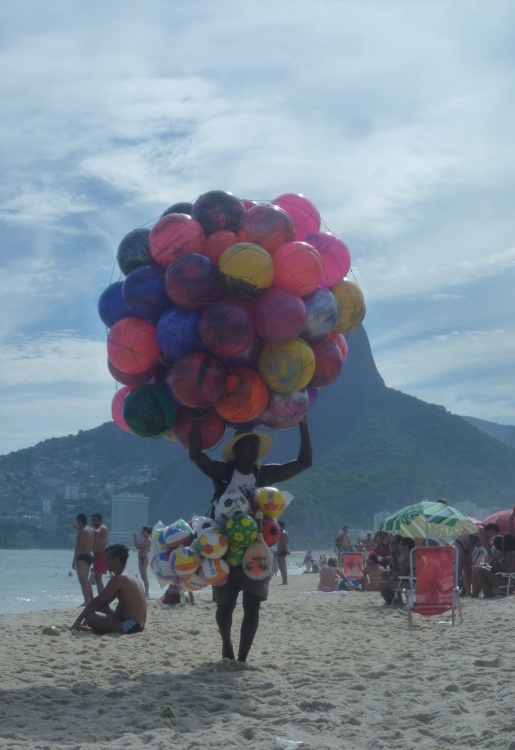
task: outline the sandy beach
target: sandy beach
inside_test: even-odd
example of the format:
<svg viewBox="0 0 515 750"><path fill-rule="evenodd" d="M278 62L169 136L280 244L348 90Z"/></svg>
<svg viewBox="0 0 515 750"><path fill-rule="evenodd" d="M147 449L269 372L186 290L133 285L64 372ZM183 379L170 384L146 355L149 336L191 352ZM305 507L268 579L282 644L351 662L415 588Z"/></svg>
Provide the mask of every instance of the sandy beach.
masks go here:
<svg viewBox="0 0 515 750"><path fill-rule="evenodd" d="M274 749L276 736L302 741L310 750L417 748L427 750L451 748L515 748L515 721L513 714L515 654L512 645L515 600L469 600L464 603L464 625L454 628L433 627L433 618L417 619L417 627L409 633L404 612L382 609L379 594L318 594L305 592L316 588L318 576L294 576L287 588L274 579L248 665L219 661L219 638L214 621L214 606L206 593L195 607L167 607L152 600L145 633L128 637L73 634L67 629L77 612L58 610L0 617L2 656L0 715L0 748L31 750L133 749L178 750L233 748ZM62 629L60 637L42 636L42 627L50 623ZM185 716L174 718L163 715L163 705ZM241 606L236 611L235 625L239 627Z"/></svg>

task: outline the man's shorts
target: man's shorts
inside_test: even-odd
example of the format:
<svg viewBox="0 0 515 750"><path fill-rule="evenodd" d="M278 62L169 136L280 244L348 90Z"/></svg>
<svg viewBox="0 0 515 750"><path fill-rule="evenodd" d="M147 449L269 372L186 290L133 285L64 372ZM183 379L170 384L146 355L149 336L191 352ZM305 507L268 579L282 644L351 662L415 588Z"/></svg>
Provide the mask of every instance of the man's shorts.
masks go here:
<svg viewBox="0 0 515 750"><path fill-rule="evenodd" d="M93 572L96 574L107 574L107 569L105 559L105 552L98 552L93 554Z"/></svg>
<svg viewBox="0 0 515 750"><path fill-rule="evenodd" d="M220 605L224 605L236 602L240 591L252 593L260 597L263 601L267 600L270 580L270 576L262 580L254 580L245 575L241 566L231 567L228 579L226 583L220 586L213 586L213 593L214 601Z"/></svg>

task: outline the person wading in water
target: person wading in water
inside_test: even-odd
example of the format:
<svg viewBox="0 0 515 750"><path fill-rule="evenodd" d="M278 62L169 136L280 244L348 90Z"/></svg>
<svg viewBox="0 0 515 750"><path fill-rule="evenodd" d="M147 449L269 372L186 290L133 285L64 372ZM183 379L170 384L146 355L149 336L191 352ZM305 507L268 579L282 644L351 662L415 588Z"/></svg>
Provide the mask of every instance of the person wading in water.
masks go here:
<svg viewBox="0 0 515 750"><path fill-rule="evenodd" d="M312 466L312 452L307 415L299 422L300 436L300 447L297 459L284 464L259 464L260 459L267 455L272 446L271 436L248 429L238 430L226 444L222 452L223 462L210 459L201 449L201 426L202 416L197 416L194 421L189 440L189 457L203 473L212 479L215 488L214 507L224 494L240 492L250 500L255 487L272 486L295 476ZM216 620L222 639L222 658L235 659L231 638L232 616L236 605L239 592L243 591L243 608L244 614L241 626L238 661L245 662L258 628L260 603L267 599L270 579L254 580L245 575L241 566L231 567L228 580L225 584L213 588L214 599L217 605Z"/></svg>

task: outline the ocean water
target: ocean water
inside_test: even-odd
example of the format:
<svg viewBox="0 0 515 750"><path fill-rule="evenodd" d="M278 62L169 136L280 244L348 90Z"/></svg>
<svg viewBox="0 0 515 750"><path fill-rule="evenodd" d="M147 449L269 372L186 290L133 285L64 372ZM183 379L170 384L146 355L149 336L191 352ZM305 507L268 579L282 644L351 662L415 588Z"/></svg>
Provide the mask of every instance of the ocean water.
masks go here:
<svg viewBox="0 0 515 750"><path fill-rule="evenodd" d="M67 609L81 606L83 599L76 574L71 568L73 550L0 550L0 614L8 614L55 609ZM304 556L292 554L288 559L289 574L301 574L300 564ZM150 570L149 572L150 594L152 598L160 596L163 592ZM132 552L129 557L128 568L138 576L138 570L136 554ZM72 571L72 578L67 574Z"/></svg>

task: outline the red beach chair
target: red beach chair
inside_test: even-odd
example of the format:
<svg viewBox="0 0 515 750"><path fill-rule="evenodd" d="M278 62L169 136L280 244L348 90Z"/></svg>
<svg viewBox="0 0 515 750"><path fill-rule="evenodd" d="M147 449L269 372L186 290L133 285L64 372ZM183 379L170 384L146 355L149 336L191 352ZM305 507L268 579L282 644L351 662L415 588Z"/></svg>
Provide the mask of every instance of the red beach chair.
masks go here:
<svg viewBox="0 0 515 750"><path fill-rule="evenodd" d="M413 626L413 613L425 616L439 616L451 609L451 621L442 621L438 623L455 626L458 612L460 625L463 621L458 586L458 559L457 550L452 546L445 547L424 547L411 549L411 570L416 572L416 578L412 573L410 577L410 591L407 605L408 615L408 628Z"/></svg>
<svg viewBox="0 0 515 750"><path fill-rule="evenodd" d="M345 578L361 580L363 576L363 557L362 553L348 552L346 553L342 553L342 565Z"/></svg>

